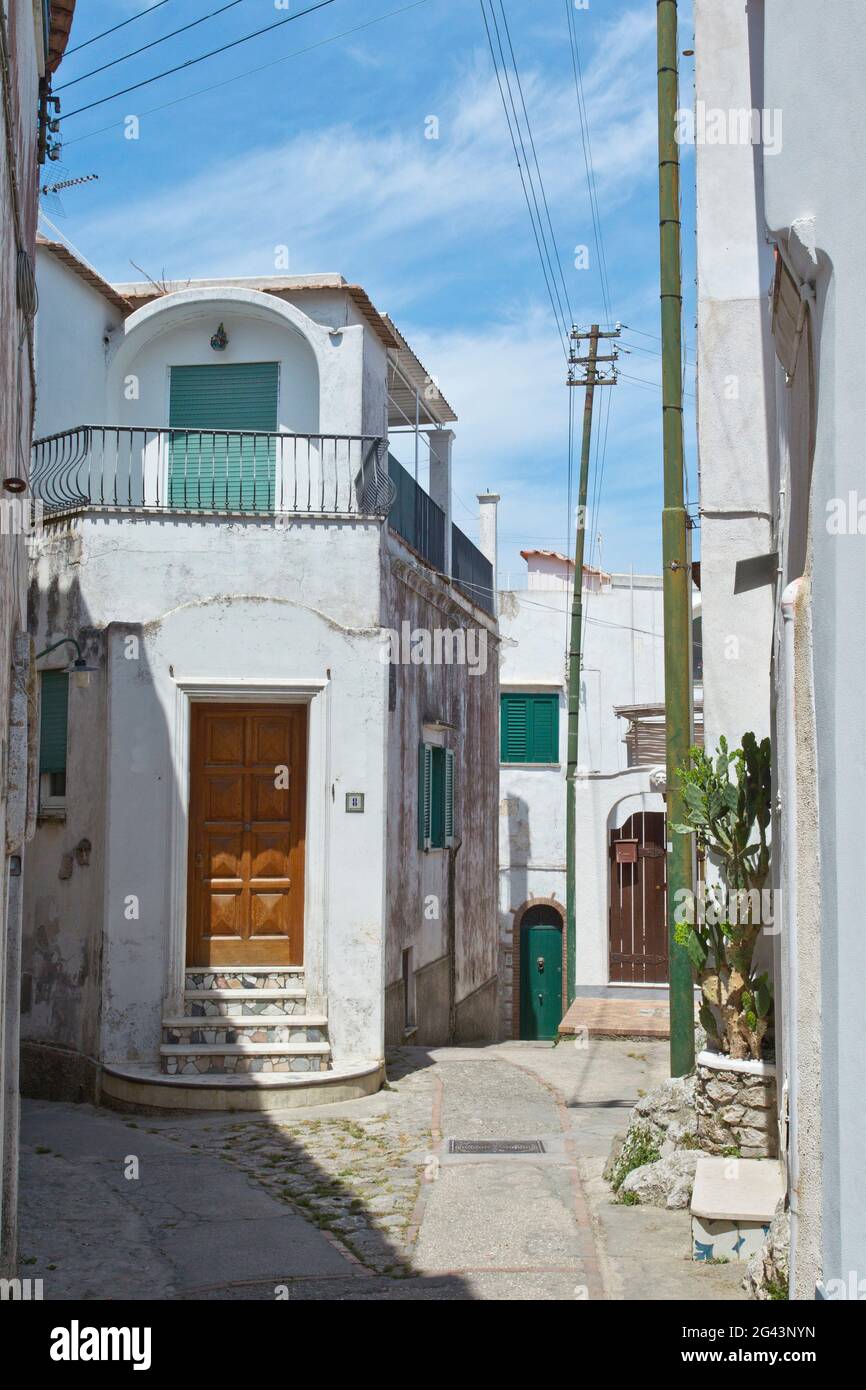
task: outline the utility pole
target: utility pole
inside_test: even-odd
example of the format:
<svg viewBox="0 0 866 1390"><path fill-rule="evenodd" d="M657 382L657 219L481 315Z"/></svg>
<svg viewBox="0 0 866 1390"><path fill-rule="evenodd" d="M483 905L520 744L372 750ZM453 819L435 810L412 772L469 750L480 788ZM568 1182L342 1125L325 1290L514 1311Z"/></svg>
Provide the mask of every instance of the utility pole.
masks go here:
<svg viewBox="0 0 866 1390"><path fill-rule="evenodd" d="M612 369L609 376L598 376L598 362L616 362L617 354L598 356L599 339L616 339L620 330L602 333L595 323L588 333L572 329L570 339L576 343L589 340L589 355L581 358L572 350L569 359L568 386L585 386L581 465L580 469L568 667L568 719L566 805L566 963L566 1000L569 1008L575 997L576 962L576 785L577 778L582 626L582 579L594 392L596 387L616 385L616 372ZM574 367L584 368L584 375L576 377Z"/></svg>
<svg viewBox="0 0 866 1390"><path fill-rule="evenodd" d="M694 1068L694 1004L692 967L686 949L676 941L676 908L694 888L694 837L671 832L671 825L686 821L676 769L685 764L693 738L690 569L687 518L684 502L684 454L682 409L681 254L679 147L676 139L678 99L677 0L657 0L659 184L664 486L664 507L662 521L666 737L667 765L667 914L669 943L670 1067L672 1077L684 1076Z"/></svg>

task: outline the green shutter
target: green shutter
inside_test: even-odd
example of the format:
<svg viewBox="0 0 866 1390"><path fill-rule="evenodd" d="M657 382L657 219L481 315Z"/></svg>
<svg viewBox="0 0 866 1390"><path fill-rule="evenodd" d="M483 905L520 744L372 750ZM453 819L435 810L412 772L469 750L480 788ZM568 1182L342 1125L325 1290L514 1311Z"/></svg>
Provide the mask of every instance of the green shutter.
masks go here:
<svg viewBox="0 0 866 1390"><path fill-rule="evenodd" d="M445 751L442 747L434 745L431 750L432 756L431 799L431 847L442 848L445 844Z"/></svg>
<svg viewBox="0 0 866 1390"><path fill-rule="evenodd" d="M419 848L425 850L431 848L432 796L432 746L422 742L419 746L419 781L418 804Z"/></svg>
<svg viewBox="0 0 866 1390"><path fill-rule="evenodd" d="M264 438L213 437L207 434L186 433L169 436L169 505L214 507L227 510L271 510L275 502L276 441ZM197 366L175 366L170 369L169 427L178 430L276 432L278 416L279 363L268 362Z"/></svg>
<svg viewBox="0 0 866 1390"><path fill-rule="evenodd" d="M445 750L444 777L445 790L444 799L445 803L444 820L444 836L446 846L452 846L454 839L454 753L450 750Z"/></svg>
<svg viewBox="0 0 866 1390"><path fill-rule="evenodd" d="M506 763L554 763L559 761L558 737L559 729L559 698L557 694L524 694L508 692L501 695L501 762Z"/></svg>
<svg viewBox="0 0 866 1390"><path fill-rule="evenodd" d="M46 671L41 674L40 741L39 766L40 773L60 773L66 770L68 719L68 673L64 671Z"/></svg>

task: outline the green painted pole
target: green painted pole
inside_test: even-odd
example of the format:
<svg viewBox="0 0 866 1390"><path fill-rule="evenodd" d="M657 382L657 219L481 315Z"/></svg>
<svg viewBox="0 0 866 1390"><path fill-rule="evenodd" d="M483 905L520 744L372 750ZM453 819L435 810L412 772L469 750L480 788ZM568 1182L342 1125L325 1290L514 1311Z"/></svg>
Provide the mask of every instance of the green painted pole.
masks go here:
<svg viewBox="0 0 866 1390"><path fill-rule="evenodd" d="M666 803L668 826L685 820L676 770L684 761L693 740L690 582L687 516L684 503L684 454L682 409L681 250L679 147L676 137L678 100L677 0L657 0L660 253L664 483L664 506L662 523L667 783ZM675 911L684 891L693 893L694 837L674 834L667 828L667 908L670 966L670 1068L672 1077L685 1075L694 1068L694 1006L692 966L686 951L675 939Z"/></svg>
<svg viewBox="0 0 866 1390"><path fill-rule="evenodd" d="M566 808L566 997L569 1008L575 997L576 959L576 790L578 751L582 622L582 582L593 406L599 335L599 325L592 325L589 336L589 350L586 365L586 385L579 484L569 651L568 684L568 718Z"/></svg>

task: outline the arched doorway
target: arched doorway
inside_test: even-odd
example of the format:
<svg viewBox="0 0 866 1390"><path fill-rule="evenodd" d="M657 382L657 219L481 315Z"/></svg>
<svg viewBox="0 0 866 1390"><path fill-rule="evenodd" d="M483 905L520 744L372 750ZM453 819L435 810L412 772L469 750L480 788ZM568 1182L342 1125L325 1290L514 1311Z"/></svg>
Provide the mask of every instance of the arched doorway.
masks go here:
<svg viewBox="0 0 866 1390"><path fill-rule="evenodd" d="M519 954L518 1037L524 1040L547 1040L556 1038L563 1013L563 920L559 907L549 903L534 903L524 909L519 922L518 948Z"/></svg>
<svg viewBox="0 0 866 1390"><path fill-rule="evenodd" d="M666 909L666 875L665 816L663 812L640 811L633 814L621 827L610 831L609 983L648 984L667 983L669 954Z"/></svg>

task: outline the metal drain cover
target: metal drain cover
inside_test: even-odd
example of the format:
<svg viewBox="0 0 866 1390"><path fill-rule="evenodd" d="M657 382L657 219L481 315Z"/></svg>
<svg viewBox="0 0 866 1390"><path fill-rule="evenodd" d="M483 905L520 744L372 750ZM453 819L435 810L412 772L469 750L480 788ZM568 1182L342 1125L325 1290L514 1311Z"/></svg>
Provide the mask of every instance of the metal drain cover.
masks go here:
<svg viewBox="0 0 866 1390"><path fill-rule="evenodd" d="M537 1139L515 1140L473 1140L449 1139L448 1150L452 1154L510 1154L545 1153L543 1141Z"/></svg>

